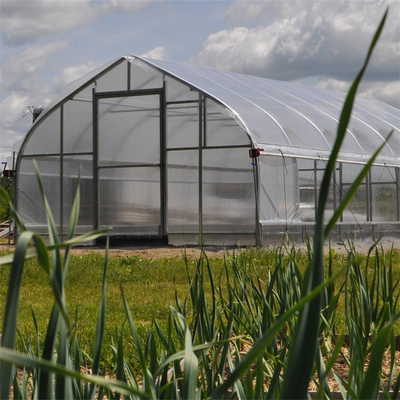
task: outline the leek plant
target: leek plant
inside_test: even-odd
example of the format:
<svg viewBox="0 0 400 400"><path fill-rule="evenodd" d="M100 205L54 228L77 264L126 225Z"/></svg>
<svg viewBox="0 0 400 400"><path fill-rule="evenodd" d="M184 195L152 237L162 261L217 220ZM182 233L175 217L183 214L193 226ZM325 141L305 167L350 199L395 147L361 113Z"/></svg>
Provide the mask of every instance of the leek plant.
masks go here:
<svg viewBox="0 0 400 400"><path fill-rule="evenodd" d="M122 396L131 399L219 399L226 398L249 399L306 399L310 380L317 382L319 388L316 398L327 399L333 398L327 383L328 374L334 373L346 398L377 398L379 389L383 390L385 398L396 398L399 390L399 377L394 377L394 321L398 318L399 280L394 280L390 254L388 259L378 251L379 240L374 243L375 258L369 257L365 269L361 267L353 247L349 244L348 264L333 273L331 252L326 277L323 254L323 246L338 219L368 172L381 148L371 158L348 191L340 206L326 226L323 221L329 186L339 151L345 135L357 89L383 27L386 13L371 43L365 63L347 95L338 127L337 138L322 181L314 239L309 242L309 265L304 275L297 265L295 248L284 245L276 249L273 267L264 282L257 272L251 258L238 253L225 257L224 273L217 279L213 276L209 260L204 252L197 262L194 276L190 275L187 261L188 293L182 302L176 293L176 306L170 310L167 326L163 328L155 321L144 342L140 338L122 287L121 291L129 334L138 357L138 365L134 366L125 356L123 325L117 329L112 349L114 363L110 371L101 364L106 310L107 256L105 261L101 299L93 353L89 355L82 351L66 306L65 286L71 246L82 241L90 241L106 233L102 230L79 236L74 235L79 213L79 184L71 215L67 239L63 244L59 242L55 224L43 190L39 172L37 176L47 215L49 245L38 235L27 230L18 214L13 211L21 233L14 254L0 259L0 265L12 264L3 326L0 359L0 399L7 399L12 391L13 398L54 399L88 399L101 398L118 399ZM36 340L25 343L25 353L15 352L19 295L25 259L37 257L48 277L54 294L54 304L43 343L36 328ZM347 380L335 373L335 361L342 352L343 334L336 341L334 323L339 296L344 294L346 306L346 323L350 338L349 376ZM380 372L382 357L389 340L392 358L389 381L383 385ZM345 282L337 292L335 282L341 274L345 274ZM211 294L206 289L206 283L210 282ZM393 394L389 395L389 388L394 384ZM368 357L368 369L363 370Z"/></svg>

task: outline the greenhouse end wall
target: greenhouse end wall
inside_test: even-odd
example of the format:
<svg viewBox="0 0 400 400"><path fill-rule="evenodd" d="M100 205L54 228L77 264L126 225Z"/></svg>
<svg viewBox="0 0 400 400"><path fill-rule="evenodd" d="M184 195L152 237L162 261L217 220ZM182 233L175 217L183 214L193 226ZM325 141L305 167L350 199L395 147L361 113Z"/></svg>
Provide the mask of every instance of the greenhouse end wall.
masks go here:
<svg viewBox="0 0 400 400"><path fill-rule="evenodd" d="M263 150L274 149L275 143L259 145L251 135L251 129L257 130L256 121L265 127L264 116L274 138L281 131L285 133L284 141L297 134L287 125L300 122L299 115L276 124L272 110L282 111L270 94L277 95L280 89L271 88L274 83L262 84L270 89L267 95L274 107L260 115L260 105L249 111L250 121L223 101L208 92L214 87L222 98L229 92L213 83L206 91L166 70L134 57L124 57L96 71L74 83L48 106L32 127L22 145L17 164L17 208L28 228L41 233L47 230L45 211L35 177L33 159L37 163L61 239L65 239L76 188L80 175L81 211L76 233L109 227L111 236L127 238L167 238L170 244L234 244L249 245L278 242L286 235L299 242L313 230L320 185L327 157L316 157L314 153L300 157L281 150L265 154ZM335 238L345 239L346 235L362 239L385 233L389 237L400 237L400 175L398 166L382 164L373 168L342 215L334 232ZM333 177L325 216L327 221L333 215L362 166L358 155L352 163L338 163ZM252 97L250 103L263 99L259 87L251 89L249 79L233 74L233 82L245 85L248 94L253 90L259 97ZM231 91L239 109L245 109L245 99ZM256 159L249 157L249 150L264 147ZM173 62L168 67L184 73L187 68ZM322 131L313 129L319 136L318 145L327 145L320 135ZM216 74L212 71L205 81L208 85ZM354 145L358 140L354 134L349 140ZM226 73L221 82L229 80Z"/></svg>

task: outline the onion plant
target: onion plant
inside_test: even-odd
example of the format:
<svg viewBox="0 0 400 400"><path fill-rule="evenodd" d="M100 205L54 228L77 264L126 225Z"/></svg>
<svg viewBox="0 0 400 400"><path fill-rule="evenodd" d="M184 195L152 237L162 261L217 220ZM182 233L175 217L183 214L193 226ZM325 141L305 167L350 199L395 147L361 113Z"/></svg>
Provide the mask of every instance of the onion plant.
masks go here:
<svg viewBox="0 0 400 400"><path fill-rule="evenodd" d="M310 380L314 380L319 386L316 398L327 399L333 398L327 382L328 375L333 372L346 398L377 398L379 389L383 390L385 398L396 398L399 390L399 377L394 377L395 357L394 321L398 318L399 279L395 280L390 256L379 251L379 239L374 243L367 258L366 267L362 267L352 244L348 243L348 263L334 272L331 251L327 271L324 264L323 247L337 221L371 167L382 146L376 151L354 182L328 224L324 225L324 215L331 178L348 125L356 92L386 19L385 14L372 42L364 64L348 93L340 118L336 140L322 180L314 238L308 241L309 264L304 275L297 264L295 247L284 245L276 249L274 261L266 278L257 272L251 257L238 252L231 256L226 254L223 274L214 278L209 260L204 252L197 261L194 276L190 273L187 261L188 292L182 302L176 293L175 307L171 308L166 327L162 327L155 320L143 343L138 333L122 285L121 292L129 334L128 339L134 344L139 365L132 365L124 352L124 324L117 328L112 348L114 364L109 370L101 363L106 311L107 256L104 265L102 290L93 353L89 355L82 351L66 306L65 286L71 246L104 235L104 230L76 236L75 231L79 214L79 183L72 210L67 239L63 244L59 242L56 226L44 192L39 172L37 176L47 216L49 243L45 243L42 237L26 229L21 219L13 208L14 216L21 232L14 254L0 259L0 265L12 264L3 326L0 359L0 398L9 398L12 389L13 398L56 399L74 398L79 399L109 398L150 399L217 399L226 398L249 399L307 399ZM41 340L37 328L35 341L25 342L25 353L15 351L19 297L24 260L37 256L53 290L54 302L45 336ZM343 334L336 338L334 323L336 310L340 296L344 296L350 358L345 358ZM383 354L389 342L391 353L390 375L387 383L383 384L380 371ZM341 355L349 363L349 375L347 380L335 373L335 360ZM341 274L345 275L344 284L338 286L337 279ZM393 394L389 394L390 386L394 386ZM32 316L37 327L34 312Z"/></svg>

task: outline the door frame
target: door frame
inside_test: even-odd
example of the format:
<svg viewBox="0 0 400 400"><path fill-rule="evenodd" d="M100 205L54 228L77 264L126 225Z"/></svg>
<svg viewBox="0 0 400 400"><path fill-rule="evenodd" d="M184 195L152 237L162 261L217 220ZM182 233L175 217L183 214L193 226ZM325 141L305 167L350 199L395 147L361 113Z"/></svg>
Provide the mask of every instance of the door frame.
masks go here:
<svg viewBox="0 0 400 400"><path fill-rule="evenodd" d="M157 237L163 237L167 235L167 171L166 165L167 161L165 126L165 83L162 88L101 92L97 92L93 87L92 94L93 115L92 119L93 133L93 224L93 230L99 230L100 214L99 199L100 195L99 188L99 169L102 169L99 165L99 137L98 104L100 99L127 97L150 96L154 95L159 97L159 126L160 162L153 165L159 167L160 175L160 227Z"/></svg>

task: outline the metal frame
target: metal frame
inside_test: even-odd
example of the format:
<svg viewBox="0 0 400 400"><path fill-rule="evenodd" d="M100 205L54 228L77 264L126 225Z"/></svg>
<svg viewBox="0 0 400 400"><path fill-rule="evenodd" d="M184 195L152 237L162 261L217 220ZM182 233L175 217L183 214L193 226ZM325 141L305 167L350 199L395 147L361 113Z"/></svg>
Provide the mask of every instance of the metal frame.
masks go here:
<svg viewBox="0 0 400 400"><path fill-rule="evenodd" d="M32 128L22 144L20 154L18 155L16 168L19 172L21 165L21 160L36 157L60 157L60 239L64 239L64 165L65 157L72 156L87 155L92 157L93 167L93 200L94 204L93 221L93 228L98 230L100 221L99 186L99 170L108 168L160 167L160 236L167 236L168 228L168 163L168 151L198 150L199 158L198 162L199 194L198 204L199 216L199 240L201 245L205 233L203 227L203 174L207 167L203 166L203 151L209 149L249 148L256 145L252 143L247 145L207 146L207 119L212 113L207 114L207 100L210 98L217 103L229 109L228 105L212 97L207 93L185 81L176 77L149 63L154 69L163 72L163 86L159 88L132 90L132 66L128 58L122 57L95 76L90 81L86 82L47 111ZM140 96L147 96L154 95L159 96L160 150L160 164L153 164L99 165L99 148L98 103L100 99ZM93 134L93 152L64 153L64 104L71 100L92 102ZM167 122L167 105L193 104L193 108L198 110L198 147L167 148L166 126ZM23 154L29 139L43 121L60 108L60 153L36 154ZM100 77L127 60L126 81L126 90L103 92L96 92L96 87L92 91L92 100L74 99L74 96L97 81ZM198 94L198 100L166 101L166 77L179 81ZM260 166L256 164L253 168L255 204L255 238L257 246L262 243L262 227L259 222L260 218ZM364 183L366 190L366 215L367 221L373 228L372 189L372 184L383 184L383 182L375 183L371 181L371 173L369 173ZM339 176L339 194L334 187L334 207L336 210L338 197L341 202L343 195L343 162L339 162L338 172ZM400 170L399 166L393 166L395 170L397 221L400 221ZM318 189L318 159L311 157L303 157L314 160L314 191L315 213L317 213ZM15 190L16 208L18 204L18 191ZM17 188L19 174L18 173L14 183ZM251 140L250 136L245 127L244 132ZM362 164L355 160L353 164ZM343 215L339 221L343 223ZM249 235L248 231L242 234ZM345 164L351 164L347 160Z"/></svg>
<svg viewBox="0 0 400 400"><path fill-rule="evenodd" d="M396 186L397 192L396 190L397 196L397 220L400 221L400 168L396 168L395 170L396 178Z"/></svg>
<svg viewBox="0 0 400 400"><path fill-rule="evenodd" d="M317 166L318 160L314 160L314 198L315 216L315 221L317 220L318 208L318 175L317 177L318 170Z"/></svg>
<svg viewBox="0 0 400 400"><path fill-rule="evenodd" d="M160 234L163 238L167 235L167 224L168 200L167 167L167 154L166 149L167 145L166 140L166 84L165 77L163 77L163 87L160 96L159 104L160 110L160 199L161 203L160 206L161 230Z"/></svg>
<svg viewBox="0 0 400 400"><path fill-rule="evenodd" d="M203 128L205 124L203 120L204 96L199 92L198 110L199 116L198 115L199 126L198 141L199 139L198 150L199 154L198 165L199 183L198 181L199 189L198 199L199 215L199 245L202 246L203 244L203 158L202 160L203 154Z"/></svg>
<svg viewBox="0 0 400 400"><path fill-rule="evenodd" d="M165 83L162 88L104 92L96 92L95 87L92 91L93 113L92 121L93 125L93 201L94 205L93 218L93 229L98 231L100 224L100 208L99 199L100 195L99 188L99 170L103 169L114 168L154 167L160 168L160 227L158 235L160 237L164 236L166 231L166 203L165 199L167 195L166 188L166 153L165 149L166 145L165 134ZM100 99L128 97L137 97L140 96L159 96L159 123L160 163L155 164L107 165L99 165L99 132L98 109ZM128 85L128 89L130 85L130 68L128 68Z"/></svg>
<svg viewBox="0 0 400 400"><path fill-rule="evenodd" d="M64 187L63 189L64 183L64 105L61 105L60 108L60 234L59 232L61 243L64 239L64 220L63 216L64 206L63 208L64 202Z"/></svg>
<svg viewBox="0 0 400 400"><path fill-rule="evenodd" d="M372 196L371 177L371 172L369 171L366 176L365 185L366 183L366 214L367 222L372 222L373 217L372 214Z"/></svg>

